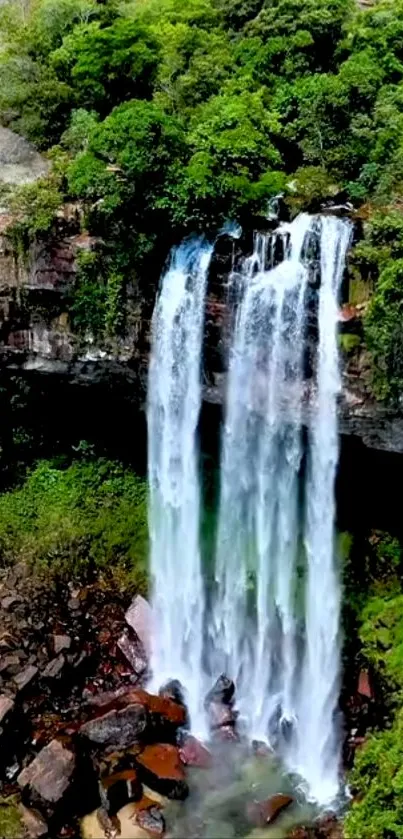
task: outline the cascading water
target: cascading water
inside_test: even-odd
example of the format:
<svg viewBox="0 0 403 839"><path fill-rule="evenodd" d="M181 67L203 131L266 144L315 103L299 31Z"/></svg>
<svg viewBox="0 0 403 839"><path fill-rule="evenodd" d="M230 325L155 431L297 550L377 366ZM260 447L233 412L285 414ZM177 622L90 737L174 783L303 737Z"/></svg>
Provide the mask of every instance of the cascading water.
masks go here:
<svg viewBox="0 0 403 839"><path fill-rule="evenodd" d="M281 226L274 236L256 235L254 252L235 281L239 286L238 310L230 354L226 420L223 437L216 567L216 595L210 629L210 652L213 672L225 671L236 681L238 703L250 734L274 739L287 764L301 773L313 798L329 803L338 792L338 747L334 724L339 666L338 630L339 618L339 585L333 559L334 499L333 488L337 458L336 399L339 385L336 329L338 292L349 238L349 225L333 217L314 218L302 214L291 224ZM308 308L313 295L310 250L319 236L321 281L318 310L319 345L317 351L315 396L308 429L308 473L305 483L306 522L300 521L301 469L307 413L305 375ZM306 554L305 605L303 601L303 542ZM284 254L281 263L273 265L280 246Z"/></svg>
<svg viewBox="0 0 403 839"><path fill-rule="evenodd" d="M170 267L163 278L154 313L148 403L151 559L155 621L152 660L155 686L174 676L186 687L193 728L204 733L203 693L209 679L225 671L236 683L237 701L246 730L252 735L271 739L288 766L302 775L310 795L322 803L330 803L338 793L339 745L335 715L338 699L340 590L334 559L334 483L337 460L337 395L339 388L337 341L337 300L350 233L349 223L332 216L313 217L303 214L290 224L282 224L274 234L255 234L254 252L231 278L236 300L236 315L230 350L226 417L223 435L214 594L205 626L205 601L199 544L200 502L196 432L201 400L200 374L206 280L213 248L200 239L185 243L173 252ZM318 336L316 343L312 340L313 322Z"/></svg>
<svg viewBox="0 0 403 839"><path fill-rule="evenodd" d="M154 311L152 329L153 334L148 387L148 422L149 524L151 544L151 569L153 580L153 597L154 625L151 667L157 688L167 679L178 678L185 687L192 723L198 731L203 732L202 647L204 607L204 596L199 545L199 514L200 502L196 433L201 401L200 373L206 279L213 248L202 239L185 242L172 253L170 266L163 278Z"/></svg>
<svg viewBox="0 0 403 839"><path fill-rule="evenodd" d="M307 575L305 613L306 639L297 714L299 722L297 731L298 745L296 764L318 800L331 801L337 791L339 783L339 740L335 715L337 707L339 682L339 639L340 587L334 560L334 485L338 458L337 397L341 386L339 371L336 324L338 295L351 231L349 225L332 217L321 218L321 253L320 264L321 282L319 298L318 326L319 330L316 372L316 385L312 400L308 433L309 439L306 505L305 542L307 558Z"/></svg>

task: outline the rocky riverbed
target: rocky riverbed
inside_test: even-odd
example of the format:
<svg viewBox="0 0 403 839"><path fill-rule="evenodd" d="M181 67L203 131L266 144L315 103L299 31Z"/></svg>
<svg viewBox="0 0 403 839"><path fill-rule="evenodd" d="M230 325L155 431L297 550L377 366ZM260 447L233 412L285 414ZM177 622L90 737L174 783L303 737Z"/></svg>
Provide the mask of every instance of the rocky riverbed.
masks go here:
<svg viewBox="0 0 403 839"><path fill-rule="evenodd" d="M14 837L117 837L156 837L207 839L233 837L306 839L310 837L340 837L342 827L332 816L320 815L304 800L296 780L285 775L272 752L264 744L245 742L238 731L234 685L223 676L212 688L205 701L210 724L210 741L204 745L190 734L181 685L174 680L161 688L158 696L146 692L150 631L150 607L141 596L131 599L102 579L80 586L69 582L52 586L40 579L34 579L23 563L3 573L0 588L0 835L6 839ZM347 739L348 760L362 739L354 728ZM354 705L371 701L369 684L361 677L361 699L351 700Z"/></svg>

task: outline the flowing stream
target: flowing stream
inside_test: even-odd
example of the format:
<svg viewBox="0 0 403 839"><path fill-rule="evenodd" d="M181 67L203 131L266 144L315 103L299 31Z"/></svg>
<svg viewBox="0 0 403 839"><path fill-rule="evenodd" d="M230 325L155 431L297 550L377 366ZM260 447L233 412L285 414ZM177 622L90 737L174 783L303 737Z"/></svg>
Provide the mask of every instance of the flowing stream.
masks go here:
<svg viewBox="0 0 403 839"><path fill-rule="evenodd" d="M152 349L149 372L148 397L148 432L149 522L151 545L151 569L153 580L153 606L155 622L151 665L156 687L175 676L186 687L188 704L193 725L201 735L204 729L202 670L204 595L199 543L200 498L196 433L201 401L200 374L205 296L208 269L213 248L201 238L185 242L172 253L169 268L163 277L154 312L152 327Z"/></svg>
<svg viewBox="0 0 403 839"><path fill-rule="evenodd" d="M242 726L249 735L270 740L288 768L299 773L310 796L324 804L334 801L339 788L339 739L337 725L340 591L334 547L334 483L338 457L337 396L340 387L337 342L338 297L350 235L350 224L332 216L314 217L302 214L289 224L282 224L274 234L255 234L253 253L230 278L236 309L229 353L226 411L222 443L214 589L207 612L199 545L200 501L196 432L201 400L200 374L205 294L212 249L203 239L185 243L173 253L171 265L163 278L154 314L148 403L151 552L156 620L152 668L159 683L175 676L185 684L193 726L203 734L203 693L213 678L224 672L234 679Z"/></svg>

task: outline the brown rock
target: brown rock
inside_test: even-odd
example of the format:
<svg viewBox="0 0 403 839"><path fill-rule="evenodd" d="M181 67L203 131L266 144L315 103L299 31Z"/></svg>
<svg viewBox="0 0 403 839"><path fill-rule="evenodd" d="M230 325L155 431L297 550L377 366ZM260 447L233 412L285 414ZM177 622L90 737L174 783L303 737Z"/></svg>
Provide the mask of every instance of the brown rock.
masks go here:
<svg viewBox="0 0 403 839"><path fill-rule="evenodd" d="M19 808L24 826L29 839L37 839L48 834L48 827L46 822L37 810L25 807L24 805L20 804Z"/></svg>
<svg viewBox="0 0 403 839"><path fill-rule="evenodd" d="M12 678L15 684L18 691L21 691L34 679L38 672L38 667L33 665L29 665Z"/></svg>
<svg viewBox="0 0 403 839"><path fill-rule="evenodd" d="M34 760L19 774L17 781L20 787L24 788L28 787L34 798L47 804L57 804L70 786L75 766L75 755L56 740L52 740L47 746L42 749Z"/></svg>
<svg viewBox="0 0 403 839"><path fill-rule="evenodd" d="M260 802L256 801L252 802L247 805L247 817L250 822L257 826L262 826L273 823L281 812L293 802L293 797L279 793L266 800Z"/></svg>
<svg viewBox="0 0 403 839"><path fill-rule="evenodd" d="M179 751L177 747L170 744L156 744L147 746L137 757L137 761L141 775L145 783L153 789L170 798L183 800L188 794L188 787L185 780L185 776L182 764L180 760Z"/></svg>
<svg viewBox="0 0 403 839"><path fill-rule="evenodd" d="M148 602L140 595L136 595L125 615L126 622L134 632L142 645L146 659L149 659L151 651L152 615L152 610Z"/></svg>
<svg viewBox="0 0 403 839"><path fill-rule="evenodd" d="M179 754L182 762L186 765L207 769L211 767L212 763L212 755L206 747L192 735L187 735L179 750Z"/></svg>
<svg viewBox="0 0 403 839"><path fill-rule="evenodd" d="M110 818L115 815L118 811L130 801L142 798L142 787L135 769L127 769L102 778L100 785L100 793L102 802Z"/></svg>
<svg viewBox="0 0 403 839"><path fill-rule="evenodd" d="M53 635L53 646L56 657L64 650L69 650L72 642L70 636L66 635Z"/></svg>
<svg viewBox="0 0 403 839"><path fill-rule="evenodd" d="M141 703L134 703L120 709L116 708L110 710L98 717L85 723L81 726L80 733L94 743L105 746L112 746L118 748L124 748L143 741L148 722L147 709Z"/></svg>

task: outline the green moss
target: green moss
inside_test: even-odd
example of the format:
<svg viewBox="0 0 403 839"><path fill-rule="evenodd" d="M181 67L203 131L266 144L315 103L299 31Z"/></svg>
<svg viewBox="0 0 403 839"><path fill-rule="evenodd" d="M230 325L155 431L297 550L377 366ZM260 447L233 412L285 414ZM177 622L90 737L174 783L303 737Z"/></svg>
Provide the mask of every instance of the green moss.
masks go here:
<svg viewBox="0 0 403 839"><path fill-rule="evenodd" d="M17 804L17 800L16 796L11 796L6 798L0 797L0 833L1 839L21 839L24 833L24 830Z"/></svg>
<svg viewBox="0 0 403 839"><path fill-rule="evenodd" d="M361 339L358 335L350 333L341 333L338 337L339 341L339 345L342 352L348 355L352 354L361 344Z"/></svg>

